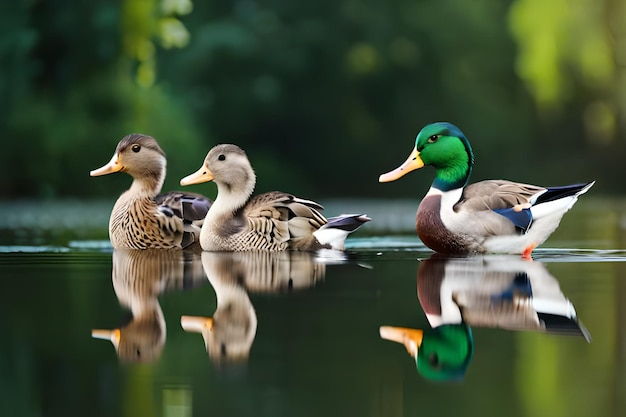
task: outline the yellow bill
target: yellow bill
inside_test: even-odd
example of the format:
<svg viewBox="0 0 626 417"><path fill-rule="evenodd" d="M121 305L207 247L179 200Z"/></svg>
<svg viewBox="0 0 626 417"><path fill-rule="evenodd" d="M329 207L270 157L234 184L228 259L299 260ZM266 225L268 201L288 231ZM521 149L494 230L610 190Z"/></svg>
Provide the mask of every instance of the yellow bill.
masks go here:
<svg viewBox="0 0 626 417"><path fill-rule="evenodd" d="M214 180L214 176L210 170L203 165L199 170L194 173L187 176L180 180L180 184L183 186L202 183Z"/></svg>
<svg viewBox="0 0 626 417"><path fill-rule="evenodd" d="M197 316L181 316L181 325L184 330L188 332L202 333L202 332L207 330L212 331L213 329L213 318L209 317Z"/></svg>
<svg viewBox="0 0 626 417"><path fill-rule="evenodd" d="M120 329L107 330L103 329L93 329L91 334L93 338L99 339L108 340L113 344L116 349L118 348L121 336L121 332Z"/></svg>
<svg viewBox="0 0 626 417"><path fill-rule="evenodd" d="M100 168L90 171L90 176L99 176L117 172L122 171L123 167L119 162L118 154L116 152L110 161L105 165Z"/></svg>
<svg viewBox="0 0 626 417"><path fill-rule="evenodd" d="M400 166L394 170L384 174L380 175L379 182L390 182L395 180L414 170L424 167L424 163L419 155L418 149L414 149L405 162Z"/></svg>

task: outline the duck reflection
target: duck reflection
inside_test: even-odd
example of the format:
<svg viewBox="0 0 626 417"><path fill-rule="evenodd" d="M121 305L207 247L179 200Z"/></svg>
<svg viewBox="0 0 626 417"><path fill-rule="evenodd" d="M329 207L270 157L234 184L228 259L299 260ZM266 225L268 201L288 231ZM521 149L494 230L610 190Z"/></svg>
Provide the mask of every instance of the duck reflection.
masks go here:
<svg viewBox="0 0 626 417"><path fill-rule="evenodd" d="M590 334L578 319L573 305L563 294L557 281L540 262L523 260L516 256L498 255L454 259L436 254L420 264L417 281L417 292L419 301L432 328L426 330L387 326L380 327L380 336L384 339L402 343L413 358L421 375L431 380L457 380L463 378L473 356L474 344L471 326L478 327L502 328L517 331L535 331L557 334L581 336L590 343Z"/></svg>
<svg viewBox="0 0 626 417"><path fill-rule="evenodd" d="M257 317L253 306L248 295L249 292L279 293L312 287L325 277L325 265L317 260L313 254L300 252L203 252L201 256L205 273L216 293L217 307L212 317L196 316L181 316L181 326L187 331L202 334L209 357L217 365L240 362L247 360L257 330Z"/></svg>
<svg viewBox="0 0 626 417"><path fill-rule="evenodd" d="M127 362L150 362L159 358L165 343L166 329L164 317L157 296L166 291L193 287L203 285L206 281L199 254L180 250L164 250L115 250L113 254L112 281L114 290L120 304L131 311L132 318L128 324L111 330L97 329L92 330L92 337L112 341L120 360Z"/></svg>

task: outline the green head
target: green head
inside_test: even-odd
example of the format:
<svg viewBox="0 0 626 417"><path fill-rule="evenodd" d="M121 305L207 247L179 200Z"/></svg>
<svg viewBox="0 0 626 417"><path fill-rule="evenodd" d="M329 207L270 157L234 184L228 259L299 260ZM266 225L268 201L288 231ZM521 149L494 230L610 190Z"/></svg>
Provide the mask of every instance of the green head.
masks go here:
<svg viewBox="0 0 626 417"><path fill-rule="evenodd" d="M416 365L419 373L426 378L430 380L443 381L454 381L463 379L469 365L473 356L474 344L471 328L464 324L454 324L450 325L444 325L428 331L425 331L423 341L416 358Z"/></svg>
<svg viewBox="0 0 626 417"><path fill-rule="evenodd" d="M473 357L474 343L471 329L467 324L455 324L443 325L433 329L426 330L388 326L380 326L380 336L384 339L400 343L404 345L408 353L415 359L418 372L427 379L438 381L455 381L462 380Z"/></svg>
<svg viewBox="0 0 626 417"><path fill-rule="evenodd" d="M432 186L444 191L465 187L469 179L474 161L474 156L468 140L459 128L447 122L438 122L425 126L416 137L415 147L408 159L399 168L380 176L379 181L384 182L393 181L414 170L427 166L433 166L436 171L436 177Z"/></svg>

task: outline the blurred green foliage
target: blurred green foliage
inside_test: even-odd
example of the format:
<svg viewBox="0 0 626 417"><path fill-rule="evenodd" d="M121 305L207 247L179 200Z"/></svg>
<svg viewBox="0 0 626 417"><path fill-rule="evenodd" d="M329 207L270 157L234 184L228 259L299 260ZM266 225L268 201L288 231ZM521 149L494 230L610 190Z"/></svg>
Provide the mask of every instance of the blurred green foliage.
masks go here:
<svg viewBox="0 0 626 417"><path fill-rule="evenodd" d="M0 198L77 196L82 197L115 197L130 183L124 175L90 179L88 171L107 163L117 143L126 133L141 132L155 136L169 156L166 190L178 188L178 179L197 169L209 148L220 142L237 143L247 151L259 177L258 190L280 189L311 198L334 196L388 197L421 195L428 188L433 173L419 173L392 185L377 184L377 175L399 165L410 151L416 134L426 122L447 120L460 126L473 144L477 158L474 179L503 178L548 185L597 179L596 192L623 193L621 159L625 152L626 60L626 4L623 0L571 1L512 0L507 2L447 0L442 2L407 0L384 2L357 0L303 2L245 0L213 2L182 0L136 0L76 2L65 0L29 1L0 4L0 127L3 149L0 153ZM214 195L214 188L204 186L194 191Z"/></svg>

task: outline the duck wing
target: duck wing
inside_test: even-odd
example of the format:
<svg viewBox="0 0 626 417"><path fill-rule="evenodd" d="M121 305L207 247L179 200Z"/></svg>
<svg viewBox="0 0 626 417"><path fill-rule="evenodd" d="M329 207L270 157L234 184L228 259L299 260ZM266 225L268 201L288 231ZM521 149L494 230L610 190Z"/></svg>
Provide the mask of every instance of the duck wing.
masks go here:
<svg viewBox="0 0 626 417"><path fill-rule="evenodd" d="M243 209L243 215L248 219L250 229L256 233L273 242L281 243L291 240L290 245L295 248L300 248L299 238L308 241L314 241L313 232L328 222L320 212L324 208L316 202L299 198L287 193L275 191L258 195L252 198Z"/></svg>
<svg viewBox="0 0 626 417"><path fill-rule="evenodd" d="M174 223L182 220L183 226L183 239L181 245L184 249L189 246L199 239L201 228L207 213L212 204L211 200L201 194L185 192L172 191L158 195L154 200L158 205L159 211L164 214L168 221Z"/></svg>
<svg viewBox="0 0 626 417"><path fill-rule="evenodd" d="M460 209L476 211L509 209L517 206L530 204L535 200L537 196L547 191L545 187L513 182L504 180L486 180L468 185L463 191L461 199L455 206L455 212Z"/></svg>
<svg viewBox="0 0 626 417"><path fill-rule="evenodd" d="M525 233L529 230L533 221L556 212L566 212L575 202L580 194L585 193L594 183L577 184L555 187L544 187L502 180L489 180L471 184L465 188L459 201L454 206L454 211L466 210L478 213L488 211L492 211L511 221L515 227ZM492 219L492 224L500 223Z"/></svg>

